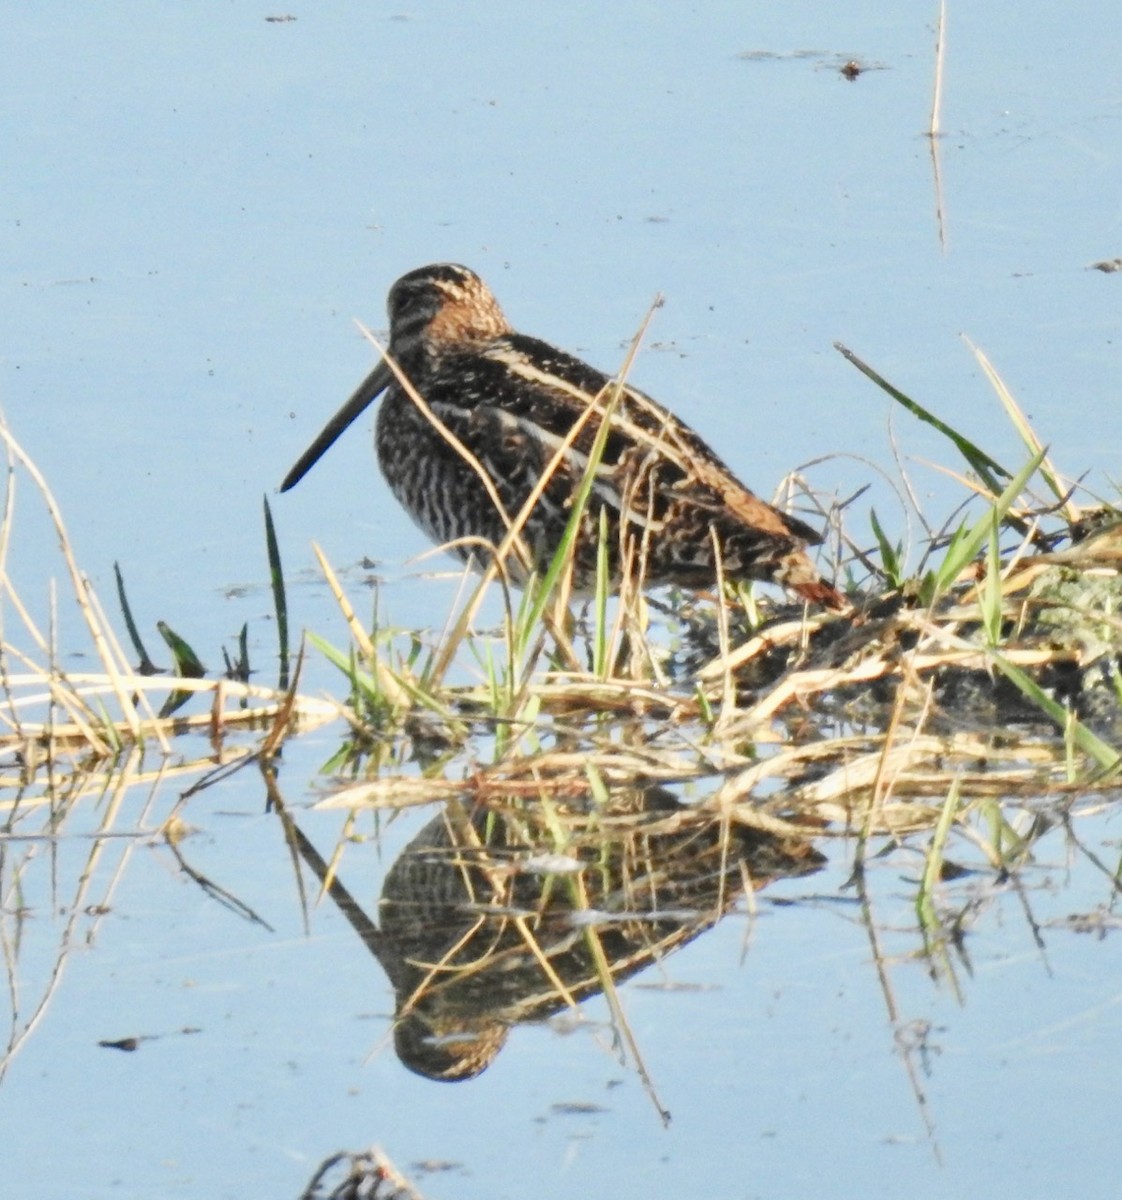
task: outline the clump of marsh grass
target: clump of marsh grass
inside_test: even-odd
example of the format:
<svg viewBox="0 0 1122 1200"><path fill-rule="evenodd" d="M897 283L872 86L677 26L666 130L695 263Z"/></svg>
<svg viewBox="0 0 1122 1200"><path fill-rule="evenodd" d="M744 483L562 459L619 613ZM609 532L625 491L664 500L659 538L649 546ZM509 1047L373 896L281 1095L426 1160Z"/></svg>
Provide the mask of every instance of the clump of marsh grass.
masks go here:
<svg viewBox="0 0 1122 1200"><path fill-rule="evenodd" d="M137 651L139 666L132 666L107 619L97 594L77 561L59 507L40 472L6 427L0 426L9 461L0 526L0 748L10 764L0 779L14 798L3 805L9 815L34 797L104 789L106 777L95 769L103 765L110 773L132 748L141 747L173 759L172 739L186 731L204 732L217 747L228 729L333 718L335 707L296 695L288 689L250 684L243 665L240 678L205 679L195 654L177 634L161 623L161 632L176 663L171 673L156 669L141 643L126 603L119 571L116 576L128 626ZM16 539L14 516L17 480L25 478L43 506L57 540L63 574L89 643L95 669L75 671L64 668L57 646L58 597L53 581L47 589L48 627L33 617L34 606L16 587L9 566ZM193 696L197 712L175 715L175 709ZM244 634L239 657L245 658Z"/></svg>
<svg viewBox="0 0 1122 1200"><path fill-rule="evenodd" d="M562 544L542 584L531 578L519 598L504 584L504 624L496 637L473 628L481 588L503 573L501 552L476 585L465 576L466 600L431 645L377 623L372 634L357 631L348 651L312 639L348 674L354 736L331 765L349 778L322 800L323 805L393 808L454 797L481 803L518 795L527 804L609 802L614 788L656 783L704 794L685 819L719 820L828 838L858 836L858 857L871 837L897 839L935 830L934 848L962 830L996 872L1012 869L1006 840L993 834L993 806L1067 805L1088 792L1111 795L1118 789L1122 633L1118 527L1109 508L1081 509L1012 396L983 355L975 353L1026 449L1025 462L1013 471L895 387L843 346L844 356L914 416L944 434L971 472L962 479L981 508L930 532L917 569L908 572L904 547L891 542L875 513L870 516L871 546L843 527L856 619L812 615L752 593L730 606L671 597L669 608L655 610L644 599L641 574L620 588L602 572L591 600L575 605L564 583L572 563L572 542ZM475 677L451 681L451 663Z"/></svg>
<svg viewBox="0 0 1122 1200"><path fill-rule="evenodd" d="M33 481L58 535L67 579L101 669L78 674L61 669L53 626L44 634L3 570L0 688L10 798L0 804L4 838L36 811L53 826L84 796L111 797L98 832L111 830L127 794L212 765L257 756L266 768L266 793L301 857L333 899L360 817L433 802L479 839L462 850L495 897L524 869L545 875L543 898L529 907L544 921L561 906L580 927L579 988L553 962L553 947L522 914L511 950L539 963L550 1004L601 990L634 1062L643 1069L615 988L617 975L597 910L633 915L701 844L721 885L709 909L715 920L729 900L752 910L754 888L727 883L725 868L746 836L845 853L891 1014L896 1012L869 879L876 864L904 852L919 857L909 894L919 955L957 988L967 931L1000 887L1028 876L1040 848L1059 830L1092 862L1074 834L1078 821L1116 803L1119 783L1122 536L1113 507L1081 508L993 368L979 358L1025 447L1024 463L1011 471L845 350L846 357L915 417L941 432L964 460L972 507L939 526L926 519L917 568L872 512L867 532L853 529L852 507L829 505L857 613L851 618L808 613L756 589L718 587L721 596L645 595L642 543L609 548L602 522L596 577L587 595L573 595L575 540L603 443L595 446L564 539L539 579L518 545L529 508L511 515L502 545L476 547L482 574L466 573L443 630L434 638L393 622L380 595L369 618L357 615L329 563L318 556L351 636L341 647L312 632L307 640L342 672L348 697L339 703L308 700L291 683L280 551L266 506L267 540L281 645L278 687L251 685L245 631L221 681L199 678L198 656L171 630L161 630L176 668L156 674L118 585L138 669L130 666L73 554L47 485L5 430L11 460L0 540L0 568L8 562L17 467ZM268 763L294 727L339 716L348 724L319 807L346 811L346 831L334 851L319 858L292 820ZM195 729L211 739L196 758L174 754L176 734ZM501 598L498 628L478 628L486 589ZM675 798L653 817L633 803L653 788ZM0 840L0 878L20 878L9 843ZM39 1007L16 1030L6 1062L38 1019ZM613 850L631 837L644 845L638 858ZM1114 899L1119 874L1100 862L1101 872ZM622 883L603 888L622 861ZM355 925L372 946L372 924Z"/></svg>
<svg viewBox="0 0 1122 1200"><path fill-rule="evenodd" d="M1117 803L1121 781L1122 534L1112 506L1081 507L994 370L978 356L1025 447L1024 461L1012 471L845 351L846 357L915 417L940 431L965 461L972 506L939 527L920 515L927 536L915 568L873 512L864 536L848 521L838 530L857 614L853 619L809 613L746 588L721 601L672 595L648 602L639 570L617 590L604 553L592 597L572 599L572 543L563 543L544 578L514 591L496 553L482 581L468 574L443 632L432 640L387 621L379 598L374 622L364 627L337 589L353 637L346 649L310 638L347 676L351 736L327 768L337 776L317 806L346 812L346 836L323 858L293 826L292 843L375 955L392 961L383 930L359 914L340 881L357 849L353 834L365 812L379 820L405 807L439 804L438 817L464 837L450 863L476 889L447 946L413 953L432 972L399 996L397 1025L409 1031L425 1017L440 1069L474 1073L498 1051L505 1025L599 991L607 998L617 1036L660 1113L664 1111L643 1064L618 991L622 964L673 952L650 925L627 955L607 950L613 911L655 922L663 884L708 845L719 888L705 904L683 899L684 928L706 928L731 906L754 912L753 867L736 884L724 875L748 835L844 861L853 908L867 934L887 1013L923 1119L933 1129L920 1078L935 1050L921 1022L907 1021L893 983L902 963L919 962L959 995L970 972L969 935L1004 892L1016 891L1034 944L1044 946L1031 888L1055 855L1084 861L1105 890L1104 914L1118 901L1120 871L1076 830ZM530 1000L481 1018L479 978L524 959ZM498 631L475 628L483 586L499 586L504 614ZM474 978L473 1007L449 1026L455 988ZM653 790L676 798L654 815L633 800ZM582 967L579 986L557 964L558 945ZM639 857L619 855L621 840L647 839ZM605 899L605 879L625 881ZM291 822L279 793L273 807Z"/></svg>
<svg viewBox="0 0 1122 1200"><path fill-rule="evenodd" d="M202 679L198 660L184 640L164 625L160 631L176 664L170 672L157 669L139 640L118 572L119 595L140 666L132 666L71 546L60 509L38 469L5 426L0 426L8 460L0 522L0 938L11 1006L7 1036L0 1035L0 1079L43 1019L63 979L72 949L90 940L111 909L113 897L136 847L161 837L174 850L183 828L155 799L170 787L196 785L203 776L273 750L291 730L336 718L338 705L301 696L286 681L273 688L248 682L244 634L232 665L240 678ZM21 545L15 518L17 491L41 502L57 547L64 586L44 585L45 597L17 587L14 576ZM65 666L59 643L65 641L67 654L77 649L62 604L73 605L92 665L76 671ZM41 922L36 954L21 953L30 940L25 923L44 910L58 915L58 921ZM36 608L46 608L47 621L35 617ZM36 547L36 563L43 561L43 544Z"/></svg>

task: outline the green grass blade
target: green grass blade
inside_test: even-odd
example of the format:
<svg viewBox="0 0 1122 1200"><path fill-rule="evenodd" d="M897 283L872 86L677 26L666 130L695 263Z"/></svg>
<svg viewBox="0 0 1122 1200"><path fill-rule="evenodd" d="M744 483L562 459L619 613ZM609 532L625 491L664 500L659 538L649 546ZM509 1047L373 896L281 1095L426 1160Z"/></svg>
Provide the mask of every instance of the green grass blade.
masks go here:
<svg viewBox="0 0 1122 1200"><path fill-rule="evenodd" d="M1046 452L1043 447L1016 475L1001 494L973 526L968 529L964 526L957 530L942 561L931 576L932 595L926 599L932 599L951 585L966 566L974 561L986 539L994 528L998 526L1040 464Z"/></svg>
<svg viewBox="0 0 1122 1200"><path fill-rule="evenodd" d="M290 651L286 593L277 537L269 503L265 496L264 508L267 554L277 627L279 650L279 665L278 690L285 691L289 685Z"/></svg>
<svg viewBox="0 0 1122 1200"><path fill-rule="evenodd" d="M159 674L161 669L153 663L149 656L140 636L127 600L123 578L118 562L114 562L113 566L118 597L127 632L138 658L138 673L142 675Z"/></svg>
<svg viewBox="0 0 1122 1200"><path fill-rule="evenodd" d="M238 640L238 649L236 655L233 659L223 646L222 651L225 664L225 675L227 679L245 683L249 682L251 674L248 656L248 623L243 623Z"/></svg>
<svg viewBox="0 0 1122 1200"><path fill-rule="evenodd" d="M1011 473L968 439L891 384L842 343L835 341L834 346L847 360L898 403L923 422L928 424L949 439L956 447L970 466L982 480L991 493L996 496L1001 490L1000 478L1009 479Z"/></svg>
<svg viewBox="0 0 1122 1200"><path fill-rule="evenodd" d="M1087 754L1101 767L1107 770L1116 769L1122 761L1122 755L1096 735L1068 709L1046 693L1028 674L1006 659L998 652L991 650L990 657L999 670L1031 701L1057 724L1083 752Z"/></svg>
<svg viewBox="0 0 1122 1200"><path fill-rule="evenodd" d="M991 527L988 545L986 575L982 585L978 590L978 599L982 622L989 644L993 646L1000 644L1003 619L1003 601L1000 554L1000 522L995 507L991 511Z"/></svg>
<svg viewBox="0 0 1122 1200"><path fill-rule="evenodd" d="M172 653L176 673L187 678L203 678L208 673L191 646L164 622L160 620L157 624L157 629Z"/></svg>
<svg viewBox="0 0 1122 1200"><path fill-rule="evenodd" d="M611 421L624 386L621 382L610 384L610 393L601 416L600 424L588 456L588 463L574 497L571 510L562 539L537 592L529 613L527 631L536 627L546 606L553 595L562 572L568 568L572 552L603 455L611 429Z"/></svg>
<svg viewBox="0 0 1122 1200"><path fill-rule="evenodd" d="M358 668L352 649L344 653L316 634L308 631L307 639L327 660L335 666L375 705L401 709L410 704L425 708L448 721L456 729L461 725L451 708L445 703L440 694L424 690L406 675L397 673L385 664L377 663L371 671Z"/></svg>
<svg viewBox="0 0 1122 1200"><path fill-rule="evenodd" d="M882 527L874 509L870 509L870 523L880 551L883 572L890 587L899 588L903 580L902 541L893 546Z"/></svg>
<svg viewBox="0 0 1122 1200"><path fill-rule="evenodd" d="M952 963L948 955L948 931L935 903L936 888L943 875L946 845L959 808L961 781L957 775L952 780L940 812L925 859L923 875L915 901L915 909L927 954L934 966L941 967L957 992L958 988Z"/></svg>

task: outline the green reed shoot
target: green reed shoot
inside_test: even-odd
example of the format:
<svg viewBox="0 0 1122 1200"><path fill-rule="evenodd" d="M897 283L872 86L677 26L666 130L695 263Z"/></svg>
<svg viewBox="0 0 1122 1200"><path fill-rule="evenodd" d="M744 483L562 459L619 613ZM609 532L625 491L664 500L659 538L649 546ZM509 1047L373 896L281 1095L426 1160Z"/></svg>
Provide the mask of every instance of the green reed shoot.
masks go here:
<svg viewBox="0 0 1122 1200"><path fill-rule="evenodd" d="M290 658L287 602L283 571L275 527L268 498L263 499L267 557L274 606L278 643L278 690L285 691L289 685L289 668Z"/></svg>
<svg viewBox="0 0 1122 1200"><path fill-rule="evenodd" d="M990 657L995 666L1038 708L1053 720L1073 746L1077 746L1105 770L1113 772L1122 764L1122 755L1096 735L1067 708L1052 697L1022 669L1011 662L997 651L991 650Z"/></svg>
<svg viewBox="0 0 1122 1200"><path fill-rule="evenodd" d="M882 572L889 589L899 590L906 580L905 571L904 548L902 539L892 543L878 519L875 509L870 509L870 524L879 548Z"/></svg>
<svg viewBox="0 0 1122 1200"><path fill-rule="evenodd" d="M921 584L921 601L929 605L949 589L967 567L974 562L986 539L1007 514L1042 461L1044 454L1043 448L1018 472L985 513L971 525L964 522L955 532L940 564L926 574Z"/></svg>
<svg viewBox="0 0 1122 1200"><path fill-rule="evenodd" d="M987 453L913 399L894 386L839 341L833 345L846 359L894 400L921 421L931 426L950 440L993 495L998 495L1002 489L999 480L1010 478L1010 473Z"/></svg>

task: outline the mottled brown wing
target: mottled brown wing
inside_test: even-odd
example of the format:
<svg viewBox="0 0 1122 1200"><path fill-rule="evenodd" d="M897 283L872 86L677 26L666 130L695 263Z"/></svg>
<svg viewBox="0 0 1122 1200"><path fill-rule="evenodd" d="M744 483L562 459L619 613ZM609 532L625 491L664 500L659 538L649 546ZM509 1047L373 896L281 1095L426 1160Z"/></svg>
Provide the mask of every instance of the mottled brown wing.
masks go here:
<svg viewBox="0 0 1122 1200"><path fill-rule="evenodd" d="M698 434L637 388L625 387L616 404L602 462L625 477L652 454L659 459L658 486L668 504L692 503L719 519L732 519L771 537L816 545L823 539L819 531L769 505L741 482ZM491 381L479 380L484 395L489 381L495 399L487 401L519 420L526 431L540 430L544 447L556 447L591 403L603 410L612 394L614 380L580 360L538 340L515 334L499 340L486 357L496 373ZM574 468L589 453L601 421L595 413L572 445ZM615 488L617 496L626 479L618 479ZM512 374L518 381L518 387L509 387Z"/></svg>

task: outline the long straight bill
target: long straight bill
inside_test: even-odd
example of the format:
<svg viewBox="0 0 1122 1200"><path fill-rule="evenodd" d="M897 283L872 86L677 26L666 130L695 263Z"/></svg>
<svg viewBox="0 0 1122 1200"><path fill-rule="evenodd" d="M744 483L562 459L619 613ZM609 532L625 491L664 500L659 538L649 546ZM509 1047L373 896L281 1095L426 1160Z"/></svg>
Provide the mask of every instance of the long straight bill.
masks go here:
<svg viewBox="0 0 1122 1200"><path fill-rule="evenodd" d="M394 376L387 362L383 358L328 423L287 474L280 486L280 491L284 492L295 486L346 429L386 388L393 380Z"/></svg>

